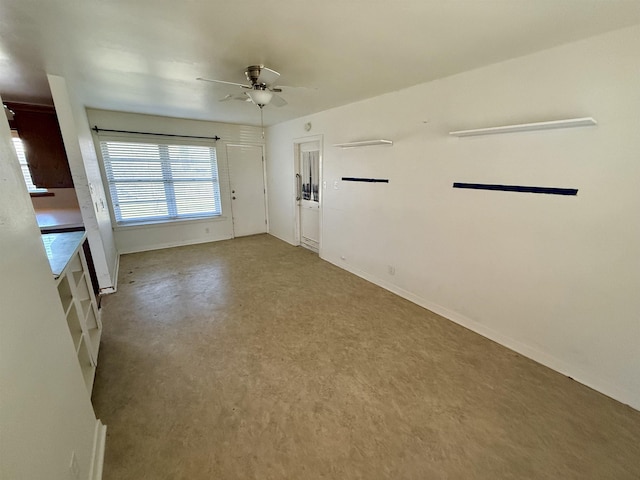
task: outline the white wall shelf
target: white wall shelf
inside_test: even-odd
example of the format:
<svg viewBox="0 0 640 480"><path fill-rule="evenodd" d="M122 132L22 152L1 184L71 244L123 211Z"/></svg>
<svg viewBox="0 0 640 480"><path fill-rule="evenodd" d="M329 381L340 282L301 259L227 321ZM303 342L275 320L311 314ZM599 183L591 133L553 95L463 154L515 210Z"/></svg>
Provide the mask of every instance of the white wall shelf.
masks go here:
<svg viewBox="0 0 640 480"><path fill-rule="evenodd" d="M336 144L332 145L335 147L346 148L353 148L371 146L377 146L381 145L392 146L394 141L382 139L377 139L375 140L371 140L352 142Z"/></svg>
<svg viewBox="0 0 640 480"><path fill-rule="evenodd" d="M589 126L593 126L597 124L596 120L591 117L578 118L561 120L502 126L467 130L453 131L448 134L458 137L474 136L495 134L519 132L563 128Z"/></svg>

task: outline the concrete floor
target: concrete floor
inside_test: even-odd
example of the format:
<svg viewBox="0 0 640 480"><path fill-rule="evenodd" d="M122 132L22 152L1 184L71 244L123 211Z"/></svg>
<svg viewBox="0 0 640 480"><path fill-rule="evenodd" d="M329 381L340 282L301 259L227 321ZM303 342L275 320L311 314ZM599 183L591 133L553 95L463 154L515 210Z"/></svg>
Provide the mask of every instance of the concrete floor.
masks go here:
<svg viewBox="0 0 640 480"><path fill-rule="evenodd" d="M104 332L93 397L96 413L108 427L104 480L209 479L636 479L640 478L640 413L321 260L309 251L288 245L270 236L261 236L122 256L118 292L103 299Z"/></svg>

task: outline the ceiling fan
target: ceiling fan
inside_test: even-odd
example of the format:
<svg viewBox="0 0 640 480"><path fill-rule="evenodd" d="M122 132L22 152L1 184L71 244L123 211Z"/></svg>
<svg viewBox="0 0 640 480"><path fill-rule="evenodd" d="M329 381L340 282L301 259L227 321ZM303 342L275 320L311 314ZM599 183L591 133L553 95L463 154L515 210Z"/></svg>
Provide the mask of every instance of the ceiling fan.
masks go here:
<svg viewBox="0 0 640 480"><path fill-rule="evenodd" d="M220 80L198 77L197 80L237 86L245 90L242 94L234 96L230 94L220 99L220 101L225 101L233 98L252 102L261 109L267 104L271 104L277 107L281 107L287 105L287 101L277 94L282 92L282 88L275 86L275 83L281 75L279 73L262 65L251 65L246 68L245 75L249 84L245 84Z"/></svg>

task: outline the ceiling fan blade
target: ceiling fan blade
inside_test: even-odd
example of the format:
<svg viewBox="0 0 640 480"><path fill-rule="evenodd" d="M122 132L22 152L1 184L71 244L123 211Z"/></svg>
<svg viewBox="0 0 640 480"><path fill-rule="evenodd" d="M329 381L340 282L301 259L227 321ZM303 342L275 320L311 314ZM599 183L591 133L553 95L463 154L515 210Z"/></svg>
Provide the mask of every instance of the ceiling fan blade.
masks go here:
<svg viewBox="0 0 640 480"><path fill-rule="evenodd" d="M279 73L271 69L265 67L261 67L259 76L257 82L259 84L264 84L270 86L276 82L280 76Z"/></svg>
<svg viewBox="0 0 640 480"><path fill-rule="evenodd" d="M283 88L288 90L291 89L295 89L314 90L318 90L318 87L308 86L302 86L282 85L278 85L277 89L279 89L281 92ZM271 90L276 91L275 88Z"/></svg>
<svg viewBox="0 0 640 480"><path fill-rule="evenodd" d="M283 98L276 94L274 94L271 99L270 104L273 105L277 107L281 107L287 105L287 101Z"/></svg>
<svg viewBox="0 0 640 480"><path fill-rule="evenodd" d="M243 92L242 94L236 95L232 94L228 94L218 100L220 102L225 102L233 99L234 100L244 101L247 102L252 100Z"/></svg>
<svg viewBox="0 0 640 480"><path fill-rule="evenodd" d="M199 77L197 77L196 80L204 81L207 82L224 84L238 86L244 88L249 89L253 88L251 86L239 83L233 82L224 81Z"/></svg>

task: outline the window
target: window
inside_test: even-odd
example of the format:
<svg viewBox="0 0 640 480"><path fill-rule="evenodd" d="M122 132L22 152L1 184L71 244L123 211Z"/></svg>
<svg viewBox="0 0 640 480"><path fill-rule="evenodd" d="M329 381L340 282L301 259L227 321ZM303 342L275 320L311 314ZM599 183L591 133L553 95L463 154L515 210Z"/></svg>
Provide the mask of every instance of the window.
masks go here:
<svg viewBox="0 0 640 480"><path fill-rule="evenodd" d="M310 201L319 202L319 153L318 149L313 151L302 151L302 164L301 168L302 182L302 199Z"/></svg>
<svg viewBox="0 0 640 480"><path fill-rule="evenodd" d="M184 219L209 217L222 215L221 207L215 147L204 145L166 144L115 141L101 141L100 145L114 213L117 224L122 225L169 221Z"/></svg>
<svg viewBox="0 0 640 480"><path fill-rule="evenodd" d="M22 141L19 137L18 132L12 129L12 139L13 143L21 168L24 180L26 184L27 188L29 192L46 192L47 190L36 187L32 180L31 175L27 161L24 146Z"/></svg>

